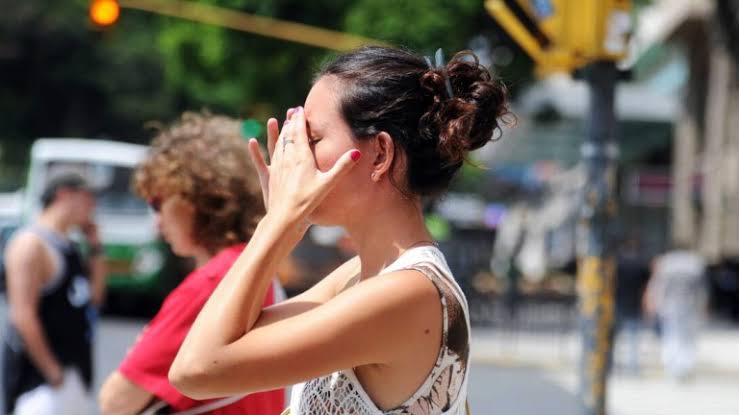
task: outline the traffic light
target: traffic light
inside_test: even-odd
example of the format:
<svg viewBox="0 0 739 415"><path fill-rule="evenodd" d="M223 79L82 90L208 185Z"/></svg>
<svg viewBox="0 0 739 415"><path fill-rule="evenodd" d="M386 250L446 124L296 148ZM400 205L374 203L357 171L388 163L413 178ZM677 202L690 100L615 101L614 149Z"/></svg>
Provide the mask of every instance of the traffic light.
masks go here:
<svg viewBox="0 0 739 415"><path fill-rule="evenodd" d="M90 20L98 27L109 27L116 23L120 14L120 6L116 0L92 0L90 4L89 11Z"/></svg>
<svg viewBox="0 0 739 415"><path fill-rule="evenodd" d="M597 60L619 61L626 55L628 41L632 28L630 12L631 8L631 0L487 0L485 6L490 13L507 32L537 64L537 69L540 74L559 71L571 71Z"/></svg>
<svg viewBox="0 0 739 415"><path fill-rule="evenodd" d="M573 56L583 64L597 59L618 60L624 57L627 51L627 43L632 28L630 12L631 5L629 0L583 0L564 2L560 0L559 3L566 3L563 22L563 39L566 46Z"/></svg>

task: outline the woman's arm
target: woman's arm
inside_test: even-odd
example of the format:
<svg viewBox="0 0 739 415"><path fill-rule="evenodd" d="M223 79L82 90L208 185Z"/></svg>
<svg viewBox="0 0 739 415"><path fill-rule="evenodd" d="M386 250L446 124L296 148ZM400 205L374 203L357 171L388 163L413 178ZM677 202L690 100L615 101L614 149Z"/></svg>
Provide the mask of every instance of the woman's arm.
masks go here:
<svg viewBox="0 0 739 415"><path fill-rule="evenodd" d="M253 237L214 291L197 317L183 343L169 371L170 382L180 389L179 385L187 383L188 375L193 375L192 369L202 363L202 356L210 355L214 351L220 351L222 347L229 345L249 331L260 314L264 296L280 261L289 253L302 236L281 222L271 221L266 216L258 225Z"/></svg>
<svg viewBox="0 0 739 415"><path fill-rule="evenodd" d="M102 415L133 415L137 414L149 404L153 400L153 395L149 392L130 381L122 375L119 371L114 371L106 380L101 388L98 398L100 408Z"/></svg>
<svg viewBox="0 0 739 415"><path fill-rule="evenodd" d="M170 379L175 386L191 384L204 370L202 356L212 356L213 351L220 351L250 331L261 312L262 300L279 263L289 254L307 230L307 217L326 195L339 179L347 173L358 159L358 150L348 151L338 159L332 168L325 172L317 170L308 138L305 117L302 109L298 109L292 117L290 125L283 128L282 136L283 144L281 152L273 150L271 164L267 166L259 152L252 154L255 164L266 171L259 174L268 180L268 191L264 193L267 201L267 214L259 223L248 245L232 266L203 308L187 336L169 372Z"/></svg>
<svg viewBox="0 0 739 415"><path fill-rule="evenodd" d="M358 257L353 257L341 265L327 276L323 278L314 285L300 294L286 300L263 309L258 320L255 324L254 328L297 315L310 310L327 302L336 296L347 284L349 280L358 275L361 270L361 264Z"/></svg>
<svg viewBox="0 0 739 415"><path fill-rule="evenodd" d="M209 341L207 347L200 348L203 343L190 341L197 331L192 331L179 353L188 353L187 361L178 359L170 371L170 380L184 394L196 399L204 399L241 393L268 390L303 381L343 369L370 364L389 364L422 356L429 356L429 365L433 364L441 339L441 306L436 288L425 276L415 271L402 271L371 278L341 293L327 303L317 305L299 314L283 318L272 318L271 314L279 305L266 309L251 330L229 344L218 344ZM185 349L198 346L198 351Z"/></svg>
<svg viewBox="0 0 739 415"><path fill-rule="evenodd" d="M283 128L282 148L273 152L272 164L268 168L267 214L259 224L249 243L207 302L188 334L169 372L169 380L183 393L197 400L251 391L268 390L343 369L370 364L391 364L403 359L414 359L427 355L431 366L438 350L441 334L441 308L436 287L418 271L404 271L371 278L343 292L324 304L310 304L275 318L268 317L285 308L277 307L261 312L261 301L279 262L292 250L305 232L305 219L318 205L338 180L352 168L360 155L357 150L349 150L326 172L317 169L308 139L303 111L299 108L293 115L288 127ZM265 165L259 154L255 152L256 164ZM293 302L287 306L299 308L300 304Z"/></svg>

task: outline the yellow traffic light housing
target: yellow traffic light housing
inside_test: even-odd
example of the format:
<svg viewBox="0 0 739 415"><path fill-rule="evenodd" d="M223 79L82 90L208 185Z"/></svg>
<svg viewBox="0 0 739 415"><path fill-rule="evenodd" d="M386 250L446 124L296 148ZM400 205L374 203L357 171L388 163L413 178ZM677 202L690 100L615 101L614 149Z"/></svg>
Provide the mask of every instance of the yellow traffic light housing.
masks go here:
<svg viewBox="0 0 739 415"><path fill-rule="evenodd" d="M107 27L113 25L118 19L120 15L120 6L116 0L92 0L89 9L89 15L92 22L99 27Z"/></svg>
<svg viewBox="0 0 739 415"><path fill-rule="evenodd" d="M590 61L602 59L611 60L621 60L627 52L627 43L632 27L630 13L631 5L629 0L584 0L564 2L560 0L560 3L566 3L564 12L563 27L563 42L573 56L584 64Z"/></svg>
<svg viewBox="0 0 739 415"><path fill-rule="evenodd" d="M630 13L632 0L486 0L485 5L488 11L506 31L536 63L538 74L544 74L561 71L571 71L597 60L620 60L626 55L628 39L632 28ZM512 10L512 6L520 9L518 14Z"/></svg>

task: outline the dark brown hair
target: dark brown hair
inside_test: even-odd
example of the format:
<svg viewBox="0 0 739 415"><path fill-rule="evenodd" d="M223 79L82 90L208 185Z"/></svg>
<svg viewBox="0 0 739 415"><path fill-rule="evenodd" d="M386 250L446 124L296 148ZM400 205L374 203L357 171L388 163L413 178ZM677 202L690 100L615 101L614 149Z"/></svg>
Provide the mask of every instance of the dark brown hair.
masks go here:
<svg viewBox="0 0 739 415"><path fill-rule="evenodd" d="M493 77L488 69L479 64L477 57L470 51L461 52L454 56L444 68L430 68L422 57L404 49L369 46L339 56L324 67L316 77L335 76L342 82L340 111L357 139L369 139L384 131L389 134L405 155L407 166L406 176L401 191L421 196L434 196L446 190L455 174L467 157L468 152L482 147L500 133L499 120L508 113L506 88L503 83ZM446 89L446 76L451 84L452 97Z"/></svg>
<svg viewBox="0 0 739 415"><path fill-rule="evenodd" d="M166 128L159 127L159 132L152 143L150 153L143 163L137 167L133 180L134 191L142 197L148 200L179 195L194 206L193 238L212 254L223 248L238 242L247 242L252 235L259 220L264 214L264 206L257 174L249 158L247 143L241 138L240 131L241 123L237 120L222 116L214 116L207 113L188 113L183 114L180 120Z"/></svg>

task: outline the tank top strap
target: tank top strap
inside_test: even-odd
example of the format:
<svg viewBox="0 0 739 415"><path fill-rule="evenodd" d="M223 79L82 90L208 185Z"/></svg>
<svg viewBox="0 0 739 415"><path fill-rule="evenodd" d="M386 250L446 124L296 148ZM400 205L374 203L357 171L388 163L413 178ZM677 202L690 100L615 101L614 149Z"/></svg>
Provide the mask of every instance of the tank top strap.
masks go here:
<svg viewBox="0 0 739 415"><path fill-rule="evenodd" d="M426 262L415 264L407 268L420 272L433 283L439 293L442 309L442 326L443 330L442 332L444 344L446 345L448 341L449 321L449 315L447 297L444 288L441 284L444 284L443 277L439 275L438 270L435 270L435 267L432 263Z"/></svg>
<svg viewBox="0 0 739 415"><path fill-rule="evenodd" d="M72 249L72 242L63 238L54 232L38 225L30 225L25 230L35 235L43 241L50 250L53 256L53 259L56 264L56 270L50 280L43 285L42 289L42 293L47 296L62 286L64 282L64 277L67 272L68 262L66 258Z"/></svg>
<svg viewBox="0 0 739 415"><path fill-rule="evenodd" d="M407 250L378 274L407 270L413 270L425 276L436 287L440 300L442 315L442 340L435 363L423 382L404 403L393 409L383 411L378 408L364 389L353 369L346 369L310 380L296 389L290 407L295 415L341 414L372 415L418 415L423 414L446 415L462 415L467 396L470 333L468 308L464 295L454 279L441 251L436 246L421 246Z"/></svg>
<svg viewBox="0 0 739 415"><path fill-rule="evenodd" d="M382 271L386 272L404 269L415 269L427 276L438 288L445 287L451 292L467 317L469 319L469 311L467 302L464 293L452 274L442 252L435 246L423 246L408 250L395 262Z"/></svg>
<svg viewBox="0 0 739 415"><path fill-rule="evenodd" d="M63 254L69 251L72 246L72 242L69 240L64 238L53 231L43 227L35 225L27 227L26 229L40 238L45 242L51 247L57 250Z"/></svg>
<svg viewBox="0 0 739 415"><path fill-rule="evenodd" d="M417 252L414 256L416 260L395 269L409 269L418 271L430 280L438 291L442 308L442 346L433 369L420 387L402 406L406 408L411 407L417 402L431 397L442 373L455 367L461 357L449 347L452 342L450 326L455 323L453 319L460 317L465 321L456 323L467 326L466 339L469 343L469 316L466 301L461 289L453 278L440 252L434 247L423 247L425 252ZM449 403L456 408L460 401L466 400L466 393L468 354L461 359L465 361L462 369L458 368L462 373L461 387L459 391L463 396L458 396ZM449 299L458 303L459 308L453 307L449 303ZM450 307L455 309L457 316L451 316ZM404 412L390 411L389 414L396 415ZM455 410L443 413L456 413ZM460 310L463 315L459 316Z"/></svg>
<svg viewBox="0 0 739 415"><path fill-rule="evenodd" d="M436 284L443 284L443 286L448 288L460 305L464 310L467 315L468 313L468 308L463 291L456 281L448 272L444 271L444 268L433 262L421 262L412 267L422 272Z"/></svg>

